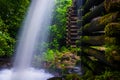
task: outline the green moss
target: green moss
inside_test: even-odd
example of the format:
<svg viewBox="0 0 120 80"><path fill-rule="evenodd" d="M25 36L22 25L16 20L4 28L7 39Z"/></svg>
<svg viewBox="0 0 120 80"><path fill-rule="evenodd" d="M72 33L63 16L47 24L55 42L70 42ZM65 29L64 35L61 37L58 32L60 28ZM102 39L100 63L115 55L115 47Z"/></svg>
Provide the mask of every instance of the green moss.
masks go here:
<svg viewBox="0 0 120 80"><path fill-rule="evenodd" d="M113 21L115 21L118 15L118 12L112 12L114 13L110 13L103 16L98 20L101 25L104 24L105 25Z"/></svg>
<svg viewBox="0 0 120 80"><path fill-rule="evenodd" d="M120 45L120 39L116 37L105 37L105 43L107 46L116 45Z"/></svg>
<svg viewBox="0 0 120 80"><path fill-rule="evenodd" d="M70 52L64 52L55 56L55 64L56 68L63 69L71 68L74 67L78 60L79 62L80 58L81 57L77 56L77 54L69 51Z"/></svg>
<svg viewBox="0 0 120 80"><path fill-rule="evenodd" d="M80 76L76 74L68 74L65 78L65 80L81 80Z"/></svg>
<svg viewBox="0 0 120 80"><path fill-rule="evenodd" d="M82 39L84 41L86 41L90 40L90 37L88 36L83 36Z"/></svg>
<svg viewBox="0 0 120 80"><path fill-rule="evenodd" d="M91 24L89 23L87 24L82 28L86 29L89 28Z"/></svg>
<svg viewBox="0 0 120 80"><path fill-rule="evenodd" d="M110 62L117 61L115 60L120 61L120 59L117 58L120 56L120 52L119 54L120 50L120 46L114 45L110 45L112 46L106 46L106 48L105 55L108 61Z"/></svg>
<svg viewBox="0 0 120 80"><path fill-rule="evenodd" d="M107 12L113 11L117 11L120 10L120 0L105 0L104 2L104 6Z"/></svg>
<svg viewBox="0 0 120 80"><path fill-rule="evenodd" d="M119 78L120 74L120 72L116 71L114 71L106 70L106 71L101 74L102 75L97 75L95 78L95 80L120 80L120 76Z"/></svg>
<svg viewBox="0 0 120 80"><path fill-rule="evenodd" d="M82 20L86 19L91 13L92 12L89 12L85 14L82 18Z"/></svg>
<svg viewBox="0 0 120 80"><path fill-rule="evenodd" d="M120 23L108 23L110 24L106 25L105 30L105 35L111 37L119 37L120 35Z"/></svg>

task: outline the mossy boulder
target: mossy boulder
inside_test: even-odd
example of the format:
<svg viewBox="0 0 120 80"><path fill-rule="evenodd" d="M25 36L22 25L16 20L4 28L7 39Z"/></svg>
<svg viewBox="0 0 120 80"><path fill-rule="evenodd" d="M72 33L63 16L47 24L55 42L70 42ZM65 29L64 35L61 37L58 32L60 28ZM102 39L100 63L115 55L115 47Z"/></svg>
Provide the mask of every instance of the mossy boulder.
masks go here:
<svg viewBox="0 0 120 80"><path fill-rule="evenodd" d="M114 11L120 11L120 0L105 0L104 2L104 6L107 12Z"/></svg>
<svg viewBox="0 0 120 80"><path fill-rule="evenodd" d="M76 53L70 52L65 52L61 54L55 56L55 64L56 68L63 69L73 68L76 64L78 60L79 62L80 58L79 55L78 57Z"/></svg>
<svg viewBox="0 0 120 80"><path fill-rule="evenodd" d="M120 23L110 23L106 25L105 30L105 35L111 37L119 37L120 35Z"/></svg>

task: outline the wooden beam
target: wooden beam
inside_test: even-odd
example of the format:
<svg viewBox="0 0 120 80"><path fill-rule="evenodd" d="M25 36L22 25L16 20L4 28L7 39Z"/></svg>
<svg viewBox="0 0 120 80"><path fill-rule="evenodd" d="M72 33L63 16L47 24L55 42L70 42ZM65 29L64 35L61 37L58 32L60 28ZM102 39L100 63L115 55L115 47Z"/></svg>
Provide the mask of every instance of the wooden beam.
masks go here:
<svg viewBox="0 0 120 80"><path fill-rule="evenodd" d="M82 25L84 25L88 23L94 18L100 16L104 15L102 14L106 12L105 11L104 4L102 2L101 4L97 6L94 10L87 13L82 17L83 23L82 21Z"/></svg>
<svg viewBox="0 0 120 80"><path fill-rule="evenodd" d="M115 13L110 13L105 15L101 17L94 18L91 22L83 26L81 29L83 32L89 32L102 31L104 30L106 24L107 25L109 23L114 21L117 20L118 16L119 18L119 13L117 12L113 12Z"/></svg>
<svg viewBox="0 0 120 80"><path fill-rule="evenodd" d="M104 0L86 0L85 4L84 5L82 8L83 10L83 14L85 14L91 10L89 9L93 6L95 6L102 3ZM84 0L84 1L85 1L85 0Z"/></svg>

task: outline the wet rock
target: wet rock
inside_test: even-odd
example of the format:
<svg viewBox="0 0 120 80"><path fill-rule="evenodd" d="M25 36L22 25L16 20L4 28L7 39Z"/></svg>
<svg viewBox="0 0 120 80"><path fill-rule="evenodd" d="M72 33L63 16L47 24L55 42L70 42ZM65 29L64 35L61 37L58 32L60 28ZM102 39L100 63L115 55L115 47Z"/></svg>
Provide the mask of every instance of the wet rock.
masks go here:
<svg viewBox="0 0 120 80"><path fill-rule="evenodd" d="M80 67L74 67L68 70L69 75L70 74L74 74L73 73L75 74L82 75L82 71Z"/></svg>

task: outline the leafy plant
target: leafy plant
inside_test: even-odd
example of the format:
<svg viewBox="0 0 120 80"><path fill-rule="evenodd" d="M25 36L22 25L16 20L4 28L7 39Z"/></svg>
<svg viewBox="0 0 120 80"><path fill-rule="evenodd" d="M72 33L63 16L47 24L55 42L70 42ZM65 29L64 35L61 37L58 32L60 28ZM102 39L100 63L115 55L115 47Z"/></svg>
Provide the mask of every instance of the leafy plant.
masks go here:
<svg viewBox="0 0 120 80"><path fill-rule="evenodd" d="M13 47L15 42L16 41L7 34L8 33L2 33L0 30L0 56L4 56L8 57L12 55L13 51Z"/></svg>
<svg viewBox="0 0 120 80"><path fill-rule="evenodd" d="M50 27L50 31L51 35L50 33L51 38L50 43L50 47L54 49L59 49L63 46L65 46L65 42L66 28L66 21L67 17L66 19L67 13L66 15L67 11L67 8L72 4L72 0L55 0L56 2L56 7L54 13L52 24Z"/></svg>
<svg viewBox="0 0 120 80"><path fill-rule="evenodd" d="M4 57L10 57L13 53L14 49L13 45L14 46L16 40L16 36L20 27L22 21L28 6L30 2L30 0L0 0L0 13L1 11L0 16L0 57L6 56Z"/></svg>

